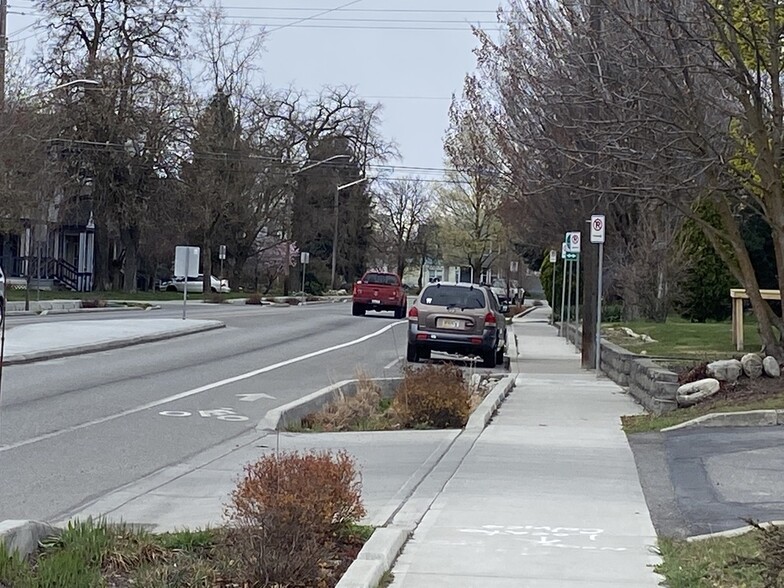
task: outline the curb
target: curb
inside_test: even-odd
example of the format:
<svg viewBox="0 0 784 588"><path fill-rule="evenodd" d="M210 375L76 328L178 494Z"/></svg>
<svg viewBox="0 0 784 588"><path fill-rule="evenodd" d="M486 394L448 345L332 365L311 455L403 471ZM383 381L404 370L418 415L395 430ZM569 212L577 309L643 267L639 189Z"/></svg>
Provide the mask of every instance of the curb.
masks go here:
<svg viewBox="0 0 784 588"><path fill-rule="evenodd" d="M405 544L446 484L450 480L489 422L499 406L514 387L516 380L516 375L505 375L495 386L471 415L467 424L449 444L438 460L426 471L422 472L421 477L413 486L411 491L387 522L387 526L377 528L337 584L336 588L376 588L384 573L390 570ZM256 427L257 431L277 431L280 427L321 407L330 399L341 393L341 388L358 380L346 380L322 389L303 398L269 411ZM400 380L400 378L378 378L374 380Z"/></svg>
<svg viewBox="0 0 784 588"><path fill-rule="evenodd" d="M688 542L695 542L718 538L729 538L741 536L755 530L751 525L714 533L698 535L689 537L685 540ZM774 521L770 522L759 523L761 528L766 529L775 526L780 527L784 526L784 521Z"/></svg>
<svg viewBox="0 0 784 588"><path fill-rule="evenodd" d="M61 531L55 527L46 523L29 520L6 520L0 522L0 540L5 546L8 552L12 554L15 552L21 557L26 558L35 553L38 549L40 540L59 535Z"/></svg>
<svg viewBox="0 0 784 588"><path fill-rule="evenodd" d="M198 325L172 332L172 331L148 335L144 335L100 343L88 344L80 346L26 354L11 355L4 359L3 365L18 365L43 361L122 348L147 343L154 342L225 328L225 323L213 320L212 324Z"/></svg>
<svg viewBox="0 0 784 588"><path fill-rule="evenodd" d="M784 409L771 409L769 410L758 410L734 412L723 412L707 414L676 425L661 429L661 432L667 432L690 428L725 427L746 427L779 426L784 425Z"/></svg>
<svg viewBox="0 0 784 588"><path fill-rule="evenodd" d="M498 408L514 387L516 378L512 375L503 377L487 395L477 408L471 414L465 427L465 431L477 432L481 432L488 424Z"/></svg>

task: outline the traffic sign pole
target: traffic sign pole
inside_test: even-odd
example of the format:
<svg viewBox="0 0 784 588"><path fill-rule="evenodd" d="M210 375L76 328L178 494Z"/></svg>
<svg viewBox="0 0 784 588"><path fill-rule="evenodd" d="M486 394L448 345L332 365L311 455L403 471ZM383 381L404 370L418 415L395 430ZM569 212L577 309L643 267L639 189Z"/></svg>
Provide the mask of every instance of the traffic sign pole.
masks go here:
<svg viewBox="0 0 784 588"><path fill-rule="evenodd" d="M576 279L576 288L575 311L575 322L576 330L579 329L580 325L580 292L581 270L581 260L579 255L577 260ZM577 331L576 331L574 343L576 348L578 347L577 340L578 342Z"/></svg>
<svg viewBox="0 0 784 588"><path fill-rule="evenodd" d="M602 312L602 283L603 261L603 250L604 244L600 242L598 252L598 277L597 308L596 314L597 318L596 327L596 343L595 341L596 371L598 376L600 372L601 360L601 334Z"/></svg>
<svg viewBox="0 0 784 588"><path fill-rule="evenodd" d="M557 255L555 256L551 256L552 264L552 286L551 307L555 307L554 306L555 302L555 287L557 272ZM552 308L551 317L551 324L554 324L555 320L555 312L554 308Z"/></svg>
<svg viewBox="0 0 784 588"><path fill-rule="evenodd" d="M567 312L567 326L566 335L567 341L569 336L568 330L571 325L572 313L572 278L574 262L568 262L569 272L568 271Z"/></svg>
<svg viewBox="0 0 784 588"><path fill-rule="evenodd" d="M562 337L564 334L564 329L563 325L564 319L564 312L566 293L566 270L568 266L568 262L564 260L564 264L562 274L562 288L561 307L559 327L559 333Z"/></svg>
<svg viewBox="0 0 784 588"><path fill-rule="evenodd" d="M595 339L595 365L597 377L600 373L601 365L601 333L602 311L602 293L603 253L606 231L605 215L592 215L590 229L590 242L599 244L598 252L597 297Z"/></svg>

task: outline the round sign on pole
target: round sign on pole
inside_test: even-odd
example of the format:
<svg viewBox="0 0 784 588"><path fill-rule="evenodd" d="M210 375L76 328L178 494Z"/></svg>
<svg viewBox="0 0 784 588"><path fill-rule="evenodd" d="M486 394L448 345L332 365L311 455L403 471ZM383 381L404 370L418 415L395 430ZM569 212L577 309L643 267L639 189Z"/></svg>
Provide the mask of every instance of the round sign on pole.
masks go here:
<svg viewBox="0 0 784 588"><path fill-rule="evenodd" d="M592 215L590 225L591 229L590 236L591 243L605 243L605 231L606 233L605 219L604 215Z"/></svg>

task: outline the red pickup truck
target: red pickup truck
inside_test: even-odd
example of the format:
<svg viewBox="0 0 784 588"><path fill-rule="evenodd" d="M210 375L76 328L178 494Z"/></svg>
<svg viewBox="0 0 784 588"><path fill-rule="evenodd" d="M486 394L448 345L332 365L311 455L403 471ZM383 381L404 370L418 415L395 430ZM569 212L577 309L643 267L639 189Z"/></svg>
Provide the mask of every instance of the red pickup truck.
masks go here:
<svg viewBox="0 0 784 588"><path fill-rule="evenodd" d="M400 279L397 275L389 273L371 271L366 273L353 287L353 300L352 315L357 316L364 316L367 310L382 311L394 311L395 318L405 318L407 311L407 297Z"/></svg>

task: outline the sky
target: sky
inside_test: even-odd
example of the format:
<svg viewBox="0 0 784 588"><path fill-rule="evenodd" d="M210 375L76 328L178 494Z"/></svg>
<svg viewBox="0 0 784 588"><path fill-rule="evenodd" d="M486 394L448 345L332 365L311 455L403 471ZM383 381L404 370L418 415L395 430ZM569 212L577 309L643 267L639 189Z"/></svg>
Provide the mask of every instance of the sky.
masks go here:
<svg viewBox="0 0 784 588"><path fill-rule="evenodd" d="M479 24L491 31L496 30L495 15L499 0L221 0L229 19L247 20L255 26L267 26L267 36L261 65L266 83L273 87L295 87L315 94L325 85L354 87L360 96L383 104L383 135L396 141L402 159L395 164L409 168L433 168L437 170L444 167L442 140L448 124L448 110L452 94L461 92L464 76L474 70L475 60L472 50L477 46L470 24ZM10 43L23 43L30 55L35 47L35 15L31 8L31 0L9 0L8 28ZM439 177L438 171L401 169L395 175Z"/></svg>

